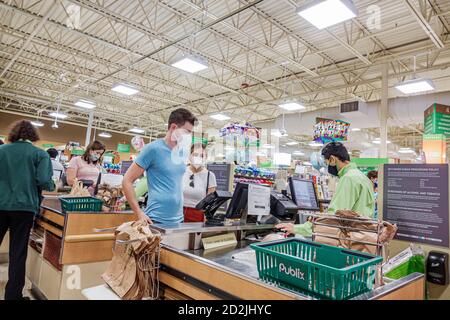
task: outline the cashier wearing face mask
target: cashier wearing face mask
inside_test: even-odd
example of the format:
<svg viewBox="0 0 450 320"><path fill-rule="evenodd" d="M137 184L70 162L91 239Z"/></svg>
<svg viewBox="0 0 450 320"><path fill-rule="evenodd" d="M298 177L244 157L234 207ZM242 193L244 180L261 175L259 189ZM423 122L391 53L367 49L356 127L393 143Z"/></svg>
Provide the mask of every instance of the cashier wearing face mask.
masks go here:
<svg viewBox="0 0 450 320"><path fill-rule="evenodd" d="M324 147L321 153L327 166L328 173L334 176L339 177L339 181L334 195L331 201L328 209L329 213L334 213L339 210L351 210L363 216L373 218L375 207L375 202L372 182L357 168L356 164L350 162L350 157L348 151L342 143L336 142L331 142ZM300 234L304 236L311 236L312 230L310 221L300 225L284 224L277 225L277 227L289 233L293 233Z"/></svg>
<svg viewBox="0 0 450 320"><path fill-rule="evenodd" d="M184 222L203 222L205 218L203 212L195 209L195 207L206 195L215 191L217 186L216 178L213 172L207 170L205 165L206 159L206 153L205 146L201 144L196 144L191 146L190 163L183 177L183 204Z"/></svg>
<svg viewBox="0 0 450 320"><path fill-rule="evenodd" d="M105 146L102 142L98 141L93 141L86 149L85 153L80 157L73 157L69 163L67 170L67 181L70 186L72 186L76 177L79 180L91 180L94 185L97 181L102 168L101 165L101 160L103 155L105 151Z"/></svg>

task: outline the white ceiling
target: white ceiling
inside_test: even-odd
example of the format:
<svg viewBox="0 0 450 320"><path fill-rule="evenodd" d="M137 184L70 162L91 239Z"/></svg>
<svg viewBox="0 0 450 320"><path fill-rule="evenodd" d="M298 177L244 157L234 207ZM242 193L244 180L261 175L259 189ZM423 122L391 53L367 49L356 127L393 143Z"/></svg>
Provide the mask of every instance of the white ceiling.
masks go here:
<svg viewBox="0 0 450 320"><path fill-rule="evenodd" d="M186 106L204 121L203 127L220 127L223 123L210 119L209 115L219 112L226 113L235 121L249 121L256 124L273 120L282 113L275 104L283 99L297 98L304 102L308 111L336 106L341 102L358 98L364 101L380 100L381 65L389 63L389 96L393 98L399 95L392 86L413 74L413 57L417 56L417 75L433 78L439 92L450 90L450 56L449 43L450 21L450 0L354 0L359 16L349 21L320 31L296 15L295 9L307 1L277 0L167 0L155 1L145 0L127 1L105 0L99 1L77 0L0 0L0 111L18 112L45 116L60 104L62 110L70 115L69 122L87 123L88 113L72 105L77 99L88 98L96 101L95 126L122 132L135 125L146 128L147 134L153 136L164 130L168 115L175 107ZM208 62L209 69L191 75L170 65L184 54L196 55ZM111 86L119 82L132 83L140 88L140 93L130 98L110 91ZM372 27L373 14L380 9L380 27ZM79 25L71 26L71 18L79 7Z"/></svg>

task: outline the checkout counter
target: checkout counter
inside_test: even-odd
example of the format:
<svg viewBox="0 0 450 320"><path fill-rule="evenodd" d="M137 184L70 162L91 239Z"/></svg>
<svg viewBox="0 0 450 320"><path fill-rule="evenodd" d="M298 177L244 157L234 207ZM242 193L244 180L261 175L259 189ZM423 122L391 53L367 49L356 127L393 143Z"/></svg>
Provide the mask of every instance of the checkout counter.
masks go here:
<svg viewBox="0 0 450 320"><path fill-rule="evenodd" d="M259 279L254 251L248 246L265 235L273 232L274 224L267 220L263 223L250 223L246 219L236 220L232 223L203 223L155 224L151 226L160 232L162 237L160 257L160 270L159 274L161 299L206 299L285 300L310 300L316 298L306 294L278 287ZM41 213L37 218L33 236L31 240L27 265L27 274L33 285L33 291L39 296L50 299L113 299L118 297L102 282L101 275L106 269L112 257L112 250L115 238L113 233L94 231L114 227L135 219L135 215L131 211L105 213L91 212L62 212L58 197L48 197L43 200ZM405 278L387 283L371 291L353 298L366 300L379 299L424 299L424 274L411 274ZM233 235L233 240L228 246L217 246L213 249L205 250L201 240L219 235ZM245 203L246 197L235 193L233 199L238 199L223 216L239 216L242 212L237 213ZM291 208L288 204L284 203L282 207ZM218 201L214 207L219 207Z"/></svg>
<svg viewBox="0 0 450 320"><path fill-rule="evenodd" d="M27 262L27 276L32 284L32 291L39 297L54 300L75 299L85 299L81 293L82 289L104 283L100 276L106 269L113 255L112 250L115 239L114 233L97 233L95 229L109 228L121 225L122 223L135 220L135 216L131 211L102 213L96 212L71 212L63 213L60 202L57 196L45 196L41 206L41 212L36 218L29 246Z"/></svg>
<svg viewBox="0 0 450 320"><path fill-rule="evenodd" d="M259 279L254 252L249 246L254 241L246 239L248 235L269 232L273 229L273 225L266 225L206 226L202 223L183 224L167 226L163 225L153 225L161 233L163 238L160 260L161 266L159 274L163 299L223 299L282 300L286 299L301 300L311 300L316 298L308 295L274 286ZM408 299L419 300L424 298L424 275L416 273L399 280L393 281L364 294L353 298L359 300L383 300ZM199 238L230 232L235 234L238 241L236 245L206 251L197 244ZM189 238L189 245L186 249L186 242Z"/></svg>

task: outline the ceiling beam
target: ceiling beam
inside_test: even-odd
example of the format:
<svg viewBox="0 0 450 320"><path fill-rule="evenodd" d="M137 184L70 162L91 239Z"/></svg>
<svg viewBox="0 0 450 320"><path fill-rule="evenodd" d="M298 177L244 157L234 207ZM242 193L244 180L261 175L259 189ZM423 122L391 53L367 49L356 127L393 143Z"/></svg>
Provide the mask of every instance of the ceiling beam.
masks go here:
<svg viewBox="0 0 450 320"><path fill-rule="evenodd" d="M416 19L418 23L422 28L431 40L436 46L437 48L441 49L445 48L445 45L438 34L437 34L428 22L426 18L425 18L417 7L413 4L411 0L404 0L406 5Z"/></svg>

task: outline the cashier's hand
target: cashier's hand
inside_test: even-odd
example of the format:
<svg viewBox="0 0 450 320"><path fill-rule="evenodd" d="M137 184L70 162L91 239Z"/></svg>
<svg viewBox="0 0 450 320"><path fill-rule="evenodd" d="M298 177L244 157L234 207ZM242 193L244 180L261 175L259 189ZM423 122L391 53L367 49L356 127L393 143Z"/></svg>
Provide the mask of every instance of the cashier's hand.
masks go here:
<svg viewBox="0 0 450 320"><path fill-rule="evenodd" d="M287 233L288 234L294 234L294 224L290 223L282 223L275 226L276 228L281 230Z"/></svg>
<svg viewBox="0 0 450 320"><path fill-rule="evenodd" d="M149 225L153 224L152 220L143 212L142 211L138 213L137 212L138 220L147 222Z"/></svg>

